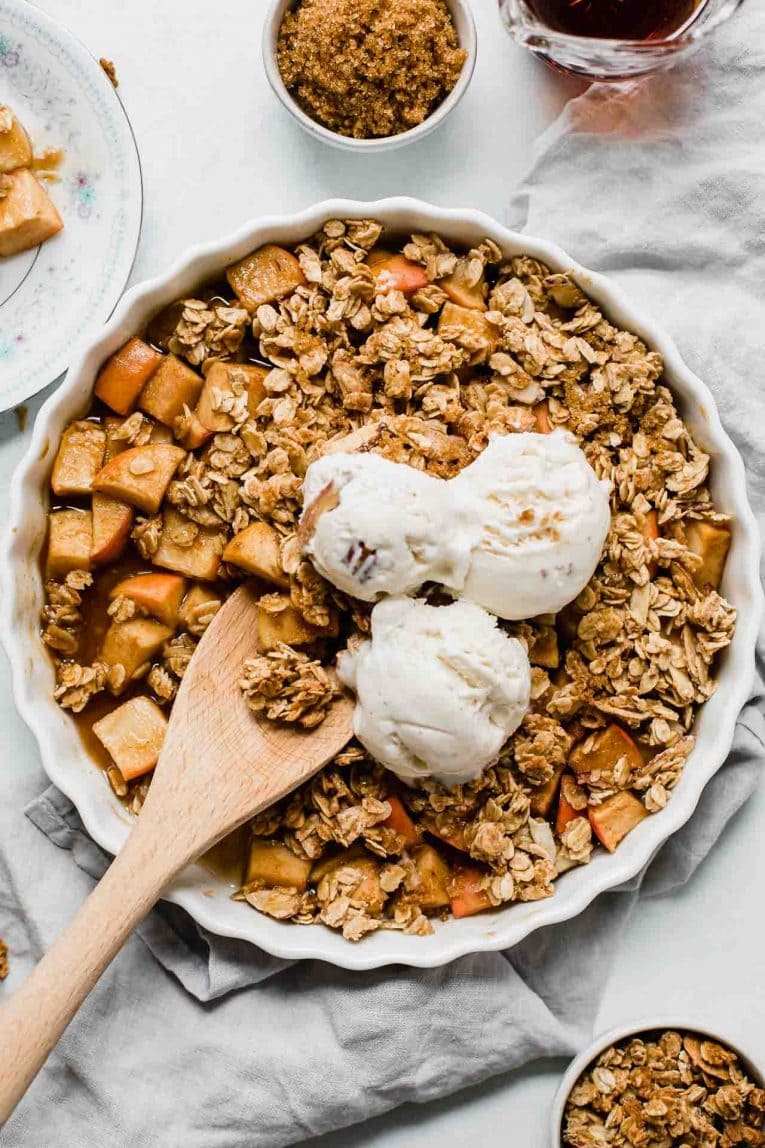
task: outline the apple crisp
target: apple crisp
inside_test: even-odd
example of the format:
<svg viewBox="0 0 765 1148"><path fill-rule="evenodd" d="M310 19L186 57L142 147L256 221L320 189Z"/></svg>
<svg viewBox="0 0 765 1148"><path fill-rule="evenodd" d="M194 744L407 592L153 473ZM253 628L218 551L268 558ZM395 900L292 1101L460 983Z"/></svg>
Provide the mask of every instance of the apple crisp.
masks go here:
<svg viewBox="0 0 765 1148"><path fill-rule="evenodd" d="M448 790L433 780L406 787L353 743L316 777L252 821L250 852L242 860L241 899L282 920L326 923L353 940L380 927L427 934L433 920L551 896L560 873L586 862L599 844L612 852L638 823L667 805L692 747L695 714L715 689L715 662L734 632L735 612L720 591L732 524L715 508L707 484L710 460L691 435L664 380L662 359L634 334L614 326L573 280L522 254L507 259L491 239L459 251L436 235L384 236L379 222L331 220L293 251L268 244L226 269L225 276L167 307L101 367L90 413L66 428L53 469L42 634L56 667L56 698L72 715L115 791L134 811L139 809L160 750L168 711L197 644L226 597L243 578L255 579L260 591L256 642L241 675L247 704L270 719L313 726L323 719L336 688L331 670L338 651L369 632L370 606L335 590L302 555L297 532L308 464L329 450L369 450L448 480L483 452L490 435L565 428L574 434L596 473L611 482L611 527L597 571L583 592L559 613L500 625L526 645L532 667L532 708L493 766L471 783ZM430 602L443 600L437 587L424 588Z"/></svg>
<svg viewBox="0 0 765 1148"><path fill-rule="evenodd" d="M628 1039L606 1049L577 1081L566 1103L562 1144L565 1148L590 1148L662 1145L668 1148L729 1148L765 1145L765 1090L757 1086L735 1052L701 1035L668 1031Z"/></svg>

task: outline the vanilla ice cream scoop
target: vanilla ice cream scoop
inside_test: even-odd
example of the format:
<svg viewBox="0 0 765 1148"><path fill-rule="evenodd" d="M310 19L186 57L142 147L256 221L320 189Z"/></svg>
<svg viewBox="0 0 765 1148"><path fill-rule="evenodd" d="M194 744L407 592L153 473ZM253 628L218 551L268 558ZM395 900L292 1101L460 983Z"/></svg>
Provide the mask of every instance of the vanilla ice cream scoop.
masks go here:
<svg viewBox="0 0 765 1148"><path fill-rule="evenodd" d="M338 675L357 695L353 730L370 755L407 782L431 776L449 787L474 779L495 762L505 741L518 727L530 703L530 668L525 646L499 629L495 618L475 604L463 601L436 607L405 597L390 597L377 604L372 611L372 637L354 652L341 655Z"/></svg>
<svg viewBox="0 0 765 1148"><path fill-rule="evenodd" d="M579 594L594 574L610 525L609 484L598 478L572 434L559 429L548 434L520 433L492 437L485 451L448 484L473 508L476 535L461 596L505 619L516 620L559 611Z"/></svg>
<svg viewBox="0 0 765 1148"><path fill-rule="evenodd" d="M317 570L338 588L363 601L372 602L384 595L412 593L428 580L451 586L464 582L470 551L465 531L472 528L472 515L455 508L447 483L404 464L392 462L375 453L328 453L309 466L303 483L304 509L299 534L304 553L308 554Z"/></svg>

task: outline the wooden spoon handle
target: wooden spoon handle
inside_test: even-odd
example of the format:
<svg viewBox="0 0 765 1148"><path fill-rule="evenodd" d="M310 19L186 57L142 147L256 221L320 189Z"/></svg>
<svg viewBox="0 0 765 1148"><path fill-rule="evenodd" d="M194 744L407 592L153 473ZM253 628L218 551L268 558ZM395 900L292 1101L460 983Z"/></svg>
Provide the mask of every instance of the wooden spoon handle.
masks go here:
<svg viewBox="0 0 765 1148"><path fill-rule="evenodd" d="M74 918L12 998L0 1008L0 1048L6 1051L0 1058L0 1127L9 1116L41 1068L70 1021L103 972L118 952L133 929L146 915L158 898L164 885L184 863L185 858L169 858L158 853L155 835L136 827L124 847Z"/></svg>

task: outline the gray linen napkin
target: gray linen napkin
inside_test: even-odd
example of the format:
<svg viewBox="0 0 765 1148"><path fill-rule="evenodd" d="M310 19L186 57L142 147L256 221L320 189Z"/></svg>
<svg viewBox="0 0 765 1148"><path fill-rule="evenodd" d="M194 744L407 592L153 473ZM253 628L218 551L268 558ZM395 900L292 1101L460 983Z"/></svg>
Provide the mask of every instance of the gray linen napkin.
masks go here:
<svg viewBox="0 0 765 1148"><path fill-rule="evenodd" d="M739 719L733 751L726 765L708 787L691 822L660 851L645 874L601 898L576 920L540 931L508 953L467 957L439 970L419 971L400 967L353 975L316 962L288 966L243 944L211 936L170 905L157 908L105 975L0 1138L3 1148L45 1148L53 1142L161 1148L274 1148L369 1117L408 1100L427 1101L538 1057L570 1053L586 1038L623 922L641 896L661 894L686 882L757 782L765 741L761 640L757 692ZM750 3L713 46L674 74L621 90L596 87L571 105L542 141L533 170L511 205L512 223L558 240L584 263L612 274L674 333L688 362L713 387L725 421L747 463L751 496L761 521L765 515L765 464L757 449L765 402L757 383L760 365L765 242L760 212L765 192L765 10ZM6 791L0 814L0 932L10 943L17 973L31 967L103 870L105 858L87 837L67 799L44 786L39 768L31 762L29 771Z"/></svg>

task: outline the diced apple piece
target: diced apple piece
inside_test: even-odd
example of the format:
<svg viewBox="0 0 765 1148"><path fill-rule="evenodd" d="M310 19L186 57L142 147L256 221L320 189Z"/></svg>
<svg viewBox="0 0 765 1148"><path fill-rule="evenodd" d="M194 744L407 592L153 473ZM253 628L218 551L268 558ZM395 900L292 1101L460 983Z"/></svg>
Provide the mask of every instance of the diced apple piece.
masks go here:
<svg viewBox="0 0 765 1148"><path fill-rule="evenodd" d="M62 509L51 512L48 519L48 547L46 563L46 576L50 578L62 578L73 570L89 570L92 545L92 512L72 509Z"/></svg>
<svg viewBox="0 0 765 1148"><path fill-rule="evenodd" d="M451 908L454 918L461 918L472 915L492 907L488 894L480 885L486 875L484 871L472 866L463 866L454 872L451 882Z"/></svg>
<svg viewBox="0 0 765 1148"><path fill-rule="evenodd" d="M118 454L127 449L129 445L126 440L118 437L118 433L127 419L114 415L108 415L103 418L102 423L106 436L106 441L104 457L104 463L109 461Z"/></svg>
<svg viewBox="0 0 765 1148"><path fill-rule="evenodd" d="M569 763L577 777L586 777L594 774L611 775L620 759L626 757L631 769L640 770L644 764L642 754L639 748L627 732L619 725L612 723L602 731L591 735L572 749Z"/></svg>
<svg viewBox="0 0 765 1148"><path fill-rule="evenodd" d="M93 527L91 561L93 565L101 565L118 559L127 545L134 522L134 511L132 507L118 499L106 494L95 492L92 497L92 521Z"/></svg>
<svg viewBox="0 0 765 1148"><path fill-rule="evenodd" d="M266 393L263 381L269 372L266 368L248 364L231 364L218 361L209 369L196 409L196 414L201 424L216 433L228 431L235 423L230 414L215 408L216 394L223 396L233 396L241 383L247 394L247 409L250 417L255 417L258 407L265 397Z"/></svg>
<svg viewBox="0 0 765 1148"><path fill-rule="evenodd" d="M143 389L138 400L139 409L171 429L175 421L183 412L185 407L194 410L203 386L203 380L201 376L175 355L170 354L163 357Z"/></svg>
<svg viewBox="0 0 765 1148"><path fill-rule="evenodd" d="M420 881L416 894L419 905L426 912L440 909L450 904L450 870L437 851L431 845L423 844L414 849L412 856Z"/></svg>
<svg viewBox="0 0 765 1148"><path fill-rule="evenodd" d="M106 444L106 435L104 429L97 423L81 420L69 425L64 431L51 475L51 487L58 496L85 495L91 492L93 481L102 466Z"/></svg>
<svg viewBox="0 0 765 1148"><path fill-rule="evenodd" d="M173 629L151 618L135 617L123 622L112 622L105 635L99 656L109 667L122 665L127 673L124 688L133 680L141 676L142 671L173 635Z"/></svg>
<svg viewBox="0 0 765 1148"><path fill-rule="evenodd" d="M200 584L196 584L189 591L183 600L178 615L178 622L183 630L192 630L197 624L199 614L215 604L219 607L222 603L221 594L217 591Z"/></svg>
<svg viewBox="0 0 765 1148"><path fill-rule="evenodd" d="M163 356L153 348L139 338L134 337L108 359L100 371L95 386L95 395L118 414L127 415L134 410L140 393L160 364Z"/></svg>
<svg viewBox="0 0 765 1148"><path fill-rule="evenodd" d="M548 818L559 790L561 778L565 768L565 762L557 766L549 780L533 792L530 799L530 810L533 816L540 818Z"/></svg>
<svg viewBox="0 0 765 1148"><path fill-rule="evenodd" d="M289 578L283 571L280 560L279 536L276 530L265 522L259 521L251 524L232 538L223 553L223 561L237 566L254 575L283 588L289 588Z"/></svg>
<svg viewBox="0 0 765 1148"><path fill-rule="evenodd" d="M438 326L438 333L442 338L466 349L479 359L485 359L495 351L500 339L499 330L487 320L483 312L459 306L448 301L442 308Z"/></svg>
<svg viewBox="0 0 765 1148"><path fill-rule="evenodd" d="M152 557L153 565L169 569L196 580L213 581L217 576L226 542L226 534L224 530L214 527L199 526L170 506L163 511L163 526L158 549Z"/></svg>
<svg viewBox="0 0 765 1148"><path fill-rule="evenodd" d="M565 786L561 785L555 822L555 831L559 837L569 822L580 816L586 816L585 811L580 811L574 808L567 799L565 793ZM570 773L566 777L571 778Z"/></svg>
<svg viewBox="0 0 765 1148"><path fill-rule="evenodd" d="M312 862L297 856L285 845L274 841L255 838L251 845L246 877L246 884L257 881L268 887L290 887L302 892L307 888Z"/></svg>
<svg viewBox="0 0 765 1148"><path fill-rule="evenodd" d="M180 447L167 444L148 444L131 448L118 454L105 465L96 477L93 484L94 489L120 499L147 513L157 512L175 472L187 453Z"/></svg>
<svg viewBox="0 0 765 1148"><path fill-rule="evenodd" d="M660 532L657 513L652 509L645 514L639 513L635 515L637 526L646 541L650 543L656 540L660 537ZM651 579L655 577L657 569L657 564L656 560L651 560L648 564L648 572Z"/></svg>
<svg viewBox="0 0 765 1148"><path fill-rule="evenodd" d="M598 839L609 852L613 852L626 835L638 824L647 817L648 813L641 801L630 792L622 791L615 794L596 807L589 807L588 814L592 829Z"/></svg>
<svg viewBox="0 0 765 1148"><path fill-rule="evenodd" d="M438 285L447 295L452 302L464 308L473 309L484 311L487 309L486 300L487 288L485 278L482 274L475 284L471 282L470 265L468 258L463 256L458 259L456 267L452 274L437 281Z"/></svg>
<svg viewBox="0 0 765 1148"><path fill-rule="evenodd" d="M391 806L391 813L382 825L393 830L403 838L406 846L413 846L422 841L422 833L412 820L400 799L394 795L389 795L387 800Z"/></svg>
<svg viewBox="0 0 765 1148"><path fill-rule="evenodd" d="M328 628L322 629L307 622L301 613L292 606L288 597L284 596L282 609L274 612L259 607L257 618L257 634L260 647L265 650L273 649L280 643L296 646L308 644L320 638L338 635L338 624L336 616Z"/></svg>
<svg viewBox="0 0 765 1148"><path fill-rule="evenodd" d="M370 253L367 262L374 275L377 293L387 293L397 289L405 294L411 294L429 285L430 281L425 268L400 254L391 254L386 251L381 250Z"/></svg>
<svg viewBox="0 0 765 1148"><path fill-rule="evenodd" d="M9 107L0 104L0 175L21 168L29 167L32 161L33 153L30 139L21 123Z"/></svg>
<svg viewBox="0 0 765 1148"><path fill-rule="evenodd" d="M530 664L550 669L557 669L560 664L560 654L557 633L554 626L545 626L535 631L535 641L530 650L529 656Z"/></svg>
<svg viewBox="0 0 765 1148"><path fill-rule="evenodd" d="M459 826L450 831L439 828L435 819L425 814L421 819L421 823L423 827L428 833L447 844L453 848L462 852L469 852L468 846L464 836L464 832Z"/></svg>
<svg viewBox="0 0 765 1148"><path fill-rule="evenodd" d="M550 418L549 405L547 400L543 399L533 407L536 425L536 432L542 434L548 434L552 432L553 428Z"/></svg>
<svg viewBox="0 0 765 1148"><path fill-rule="evenodd" d="M290 252L276 245L265 245L226 269L228 282L244 307L254 311L263 304L278 301L291 293L306 282L298 261Z"/></svg>
<svg viewBox="0 0 765 1148"><path fill-rule="evenodd" d="M62 229L64 225L56 208L48 194L29 169L20 168L0 177L5 185L4 194L0 199L0 256L7 257L37 246L45 242Z"/></svg>
<svg viewBox="0 0 765 1148"><path fill-rule="evenodd" d="M359 843L317 862L311 872L311 884L317 887L322 880L341 868L352 867L358 877L357 883L344 891L351 901L360 903L371 913L377 915L382 909L387 897L380 883L380 865L364 849Z"/></svg>
<svg viewBox="0 0 765 1148"><path fill-rule="evenodd" d="M686 537L688 548L702 558L702 565L693 572L693 580L699 588L710 587L715 590L720 587L731 542L731 527L727 524L721 524L704 521L691 521L686 523Z"/></svg>
<svg viewBox="0 0 765 1148"><path fill-rule="evenodd" d="M185 431L180 439L181 444L185 450L190 451L199 449L207 443L214 433L203 425L195 412L190 412L185 421Z"/></svg>
<svg viewBox="0 0 765 1148"><path fill-rule="evenodd" d="M129 598L141 608L167 626L174 629L177 624L180 606L186 589L186 582L184 578L175 574L151 572L130 577L119 582L110 592L110 600L122 595Z"/></svg>
<svg viewBox="0 0 765 1148"><path fill-rule="evenodd" d="M162 709L147 697L136 697L127 701L93 724L93 732L110 755L126 781L139 777L153 769L159 757L168 723Z"/></svg>

